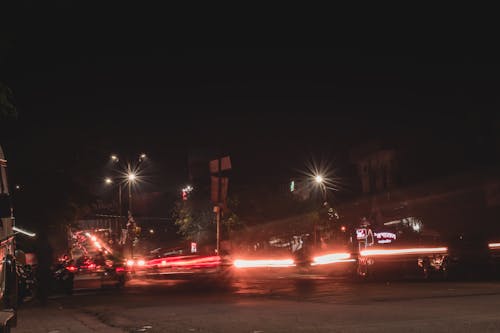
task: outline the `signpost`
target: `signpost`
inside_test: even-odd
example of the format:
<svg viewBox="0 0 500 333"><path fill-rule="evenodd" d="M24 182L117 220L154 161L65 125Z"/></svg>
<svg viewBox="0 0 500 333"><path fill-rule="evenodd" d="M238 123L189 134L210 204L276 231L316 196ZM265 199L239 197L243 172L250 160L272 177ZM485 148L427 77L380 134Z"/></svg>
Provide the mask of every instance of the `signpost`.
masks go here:
<svg viewBox="0 0 500 333"><path fill-rule="evenodd" d="M214 213L216 213L217 232L216 239L216 250L218 255L220 252L220 221L223 209L226 209L227 200L228 184L229 180L228 177L223 177L223 171L231 170L231 162L229 156L224 156L209 162L209 167L211 175L211 200L214 205Z"/></svg>

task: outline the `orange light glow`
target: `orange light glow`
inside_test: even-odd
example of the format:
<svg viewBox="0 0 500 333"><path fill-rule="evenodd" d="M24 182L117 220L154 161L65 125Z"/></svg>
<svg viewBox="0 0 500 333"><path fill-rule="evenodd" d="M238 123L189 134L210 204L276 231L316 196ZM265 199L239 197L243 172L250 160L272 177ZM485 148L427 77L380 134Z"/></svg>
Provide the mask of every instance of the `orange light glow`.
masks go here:
<svg viewBox="0 0 500 333"><path fill-rule="evenodd" d="M348 253L330 253L332 254L321 255L323 256L318 256L313 258L313 263L310 265L319 265L336 263L341 262L345 262L354 261L354 259L350 259L351 255Z"/></svg>
<svg viewBox="0 0 500 333"><path fill-rule="evenodd" d="M415 248L393 249L380 249L364 250L360 252L360 256L369 256L390 255L403 255L410 254L433 253L446 253L448 249L445 247L436 247L434 248Z"/></svg>
<svg viewBox="0 0 500 333"><path fill-rule="evenodd" d="M488 246L490 249L495 249L500 248L500 243L489 243Z"/></svg>
<svg viewBox="0 0 500 333"><path fill-rule="evenodd" d="M287 259L275 260L271 259L265 260L252 260L236 259L238 260L234 260L233 265L237 268L246 268L269 267L290 267L295 266L293 259Z"/></svg>

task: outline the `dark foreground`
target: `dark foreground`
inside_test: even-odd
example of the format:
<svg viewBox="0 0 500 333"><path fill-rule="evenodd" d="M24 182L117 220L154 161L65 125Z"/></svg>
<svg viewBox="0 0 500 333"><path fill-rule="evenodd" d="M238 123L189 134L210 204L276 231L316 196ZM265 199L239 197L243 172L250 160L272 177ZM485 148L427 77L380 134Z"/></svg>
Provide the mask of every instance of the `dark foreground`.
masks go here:
<svg viewBox="0 0 500 333"><path fill-rule="evenodd" d="M230 332L454 332L500 332L500 281L429 282L417 281L370 282L364 283L350 281L346 278L302 274L278 276L271 278L245 276L238 278L230 285L222 285L206 280L195 281L133 280L123 290L88 290L76 292L74 296L54 296L45 308L34 303L26 305L19 311L18 327L13 332Z"/></svg>

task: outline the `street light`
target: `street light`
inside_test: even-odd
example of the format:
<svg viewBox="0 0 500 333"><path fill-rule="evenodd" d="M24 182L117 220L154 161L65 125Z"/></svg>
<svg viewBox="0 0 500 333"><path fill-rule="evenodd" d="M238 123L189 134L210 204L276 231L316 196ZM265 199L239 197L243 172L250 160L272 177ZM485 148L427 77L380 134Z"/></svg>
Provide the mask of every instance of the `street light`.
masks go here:
<svg viewBox="0 0 500 333"><path fill-rule="evenodd" d="M126 182L128 187L129 203L129 208L130 213L132 210L132 183L137 182L139 178L137 171L137 166L147 158L147 156L145 153L137 154L137 161L136 159L137 165L134 167L132 167L130 162L127 161L126 166L122 170L124 169L124 171L120 171L122 179L122 182L118 184L121 194L121 187L124 181ZM116 154L110 155L111 161L119 167L120 165L119 160L120 162L120 157ZM110 184L113 183L113 179L105 179L106 184ZM120 206L120 217L121 215L121 204Z"/></svg>
<svg viewBox="0 0 500 333"><path fill-rule="evenodd" d="M108 184L112 184L113 183L112 179L108 177L109 178L105 178L105 183Z"/></svg>
<svg viewBox="0 0 500 333"><path fill-rule="evenodd" d="M314 177L316 183L321 184L322 184L324 180L323 176L319 175L316 175L315 178Z"/></svg>

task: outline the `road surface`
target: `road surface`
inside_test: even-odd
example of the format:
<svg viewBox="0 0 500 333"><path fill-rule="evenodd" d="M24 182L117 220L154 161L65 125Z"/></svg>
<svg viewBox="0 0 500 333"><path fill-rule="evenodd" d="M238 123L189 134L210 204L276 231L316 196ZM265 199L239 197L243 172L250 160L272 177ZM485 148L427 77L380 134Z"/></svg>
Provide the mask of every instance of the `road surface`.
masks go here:
<svg viewBox="0 0 500 333"><path fill-rule="evenodd" d="M239 276L232 283L219 285L209 280L190 281L162 280L132 280L123 290L85 290L76 292L74 296L54 296L47 307L41 308L35 304L24 307L19 311L18 327L13 332L220 332L247 332L251 333L278 332L500 332L500 281L429 282L413 280L366 282L354 282L347 278L308 274L282 274L276 273L267 278L260 276Z"/></svg>

